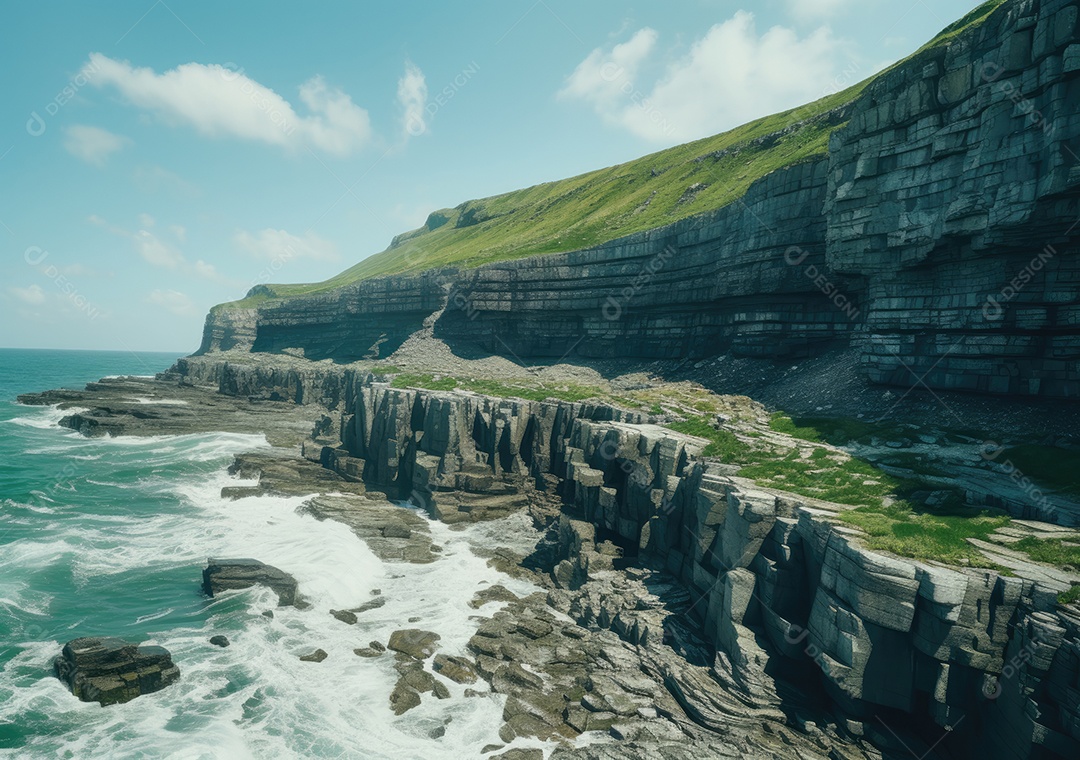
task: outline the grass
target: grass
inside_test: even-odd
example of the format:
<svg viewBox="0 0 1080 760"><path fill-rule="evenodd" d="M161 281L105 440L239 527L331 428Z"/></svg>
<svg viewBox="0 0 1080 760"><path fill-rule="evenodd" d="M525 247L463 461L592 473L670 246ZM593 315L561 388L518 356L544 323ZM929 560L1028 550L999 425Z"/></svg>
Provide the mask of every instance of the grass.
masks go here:
<svg viewBox="0 0 1080 760"><path fill-rule="evenodd" d="M451 390L460 389L502 398L513 397L536 401L552 399L574 402L604 396L604 391L598 387L570 384L555 385L542 383L527 385L509 384L491 380L468 379L417 373L400 373L393 378L391 385L396 388L421 388L431 390Z"/></svg>
<svg viewBox="0 0 1080 760"><path fill-rule="evenodd" d="M223 306L227 308L253 308L272 298L293 297L337 288L371 277L428 270L448 266L467 268L531 255L570 251L599 245L631 233L652 229L728 205L742 197L753 183L774 171L825 155L831 133L843 125L840 109L856 100L871 82L891 70L893 66L862 82L801 107L753 121L730 131L654 153L616 166L475 201L431 213L425 226L397 237L388 249L321 283L259 286L252 296ZM948 43L958 35L984 21L1005 0L989 0L953 24L899 65Z"/></svg>
<svg viewBox="0 0 1080 760"><path fill-rule="evenodd" d="M1059 539L1040 539L1030 535L1010 545L1009 548L1025 552L1033 560L1061 567L1067 566L1080 567L1080 547L1075 544L1066 543Z"/></svg>
<svg viewBox="0 0 1080 760"><path fill-rule="evenodd" d="M1035 444L1025 444L1006 449L994 460L1001 463L1010 461L1020 473L1057 491L1068 494L1080 494L1080 451Z"/></svg>
<svg viewBox="0 0 1080 760"><path fill-rule="evenodd" d="M995 566L980 551L968 542L969 537L988 541L990 535L1010 521L1008 516L986 510L981 511L956 509L937 511L918 509L905 502L897 502L887 506L862 507L840 514L841 521L859 528L867 534L866 545L872 549L888 551L898 555L923 560L934 560L954 565L963 564L979 567L991 567Z"/></svg>
<svg viewBox="0 0 1080 760"><path fill-rule="evenodd" d="M786 434L799 439L815 442L824 440L820 432L813 425L800 426L790 417L781 412L776 412L771 415L769 423L770 429L780 433Z"/></svg>
<svg viewBox="0 0 1080 760"><path fill-rule="evenodd" d="M1067 605L1077 603L1080 599L1080 585L1073 585L1069 590L1058 595L1058 602L1063 605Z"/></svg>
<svg viewBox="0 0 1080 760"><path fill-rule="evenodd" d="M841 504L856 506L881 503L883 498L901 486L901 482L881 472L869 464L858 459L829 454L826 449L817 449L807 458L802 458L799 450L793 450L783 457L769 459L745 466L739 472L740 476L754 479L764 485L810 497Z"/></svg>
<svg viewBox="0 0 1080 760"><path fill-rule="evenodd" d="M669 423L667 427L678 432L706 439L709 443L702 452L702 456L719 458L726 463L738 463L746 460L751 450L749 446L741 441L730 431L716 428L712 425L707 417L692 417L683 421Z"/></svg>

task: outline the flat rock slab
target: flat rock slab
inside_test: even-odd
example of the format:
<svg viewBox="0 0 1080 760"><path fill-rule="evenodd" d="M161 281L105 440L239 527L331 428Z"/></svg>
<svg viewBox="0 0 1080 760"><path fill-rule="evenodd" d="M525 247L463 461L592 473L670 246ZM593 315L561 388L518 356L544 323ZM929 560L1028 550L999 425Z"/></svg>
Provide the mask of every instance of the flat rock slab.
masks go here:
<svg viewBox="0 0 1080 760"><path fill-rule="evenodd" d="M267 586L277 593L280 606L297 605L300 600L296 581L292 576L277 568L249 558L236 559L209 559L206 567L203 571L203 588L205 593L212 597L223 591L245 589L257 585Z"/></svg>
<svg viewBox="0 0 1080 760"><path fill-rule="evenodd" d="M118 638L87 637L69 641L54 662L54 674L66 683L74 695L83 701L98 702L103 706L127 702L141 695L160 691L180 678L180 671L173 663L169 652L160 646L140 646Z"/></svg>

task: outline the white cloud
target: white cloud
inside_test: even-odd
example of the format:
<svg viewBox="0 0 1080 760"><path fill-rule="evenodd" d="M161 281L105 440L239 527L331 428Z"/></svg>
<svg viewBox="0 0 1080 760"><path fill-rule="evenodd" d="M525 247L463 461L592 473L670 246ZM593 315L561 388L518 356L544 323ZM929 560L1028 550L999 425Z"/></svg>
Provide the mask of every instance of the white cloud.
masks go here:
<svg viewBox="0 0 1080 760"><path fill-rule="evenodd" d="M138 220L141 227L148 228L155 226L156 221L153 216L145 213L140 213L138 216Z"/></svg>
<svg viewBox="0 0 1080 760"><path fill-rule="evenodd" d="M671 143L707 136L739 125L755 118L794 107L833 91L845 45L836 39L828 28L822 27L802 38L791 29L776 26L759 35L752 14L741 10L730 19L714 26L681 58L667 62L663 75L651 83L642 80L641 70L651 62L658 37L650 28L638 31L630 40L609 50L595 49L572 73L558 96L588 102L606 122L623 128L642 138Z"/></svg>
<svg viewBox="0 0 1080 760"><path fill-rule="evenodd" d="M307 145L337 155L346 155L368 144L372 135L368 112L357 106L344 91L328 86L320 76L312 77L299 88L299 97L310 113L302 116L280 95L245 75L242 70L214 64L187 63L160 74L149 68L137 68L125 61L117 61L99 53L91 53L88 66L96 72L90 82L95 86L114 86L133 104L155 114L168 123L190 125L202 134L213 137L230 136L281 146L297 147Z"/></svg>
<svg viewBox="0 0 1080 760"><path fill-rule="evenodd" d="M44 292L40 286L35 283L25 288L11 287L8 289L11 294L19 300L27 304L34 305L39 305L45 302L45 296Z"/></svg>
<svg viewBox="0 0 1080 760"><path fill-rule="evenodd" d="M181 225L177 225L170 225L169 230L178 241L182 243L186 241L187 232L185 227Z"/></svg>
<svg viewBox="0 0 1080 760"><path fill-rule="evenodd" d="M94 126L76 124L66 128L63 144L64 148L74 156L90 164L101 167L105 165L109 157L120 150L131 142L128 138Z"/></svg>
<svg viewBox="0 0 1080 760"><path fill-rule="evenodd" d="M104 229L115 235L129 240L138 254L146 261L155 266L175 270L186 264L183 254L162 240L146 229L131 231L121 227L109 224L106 220L96 215L90 215L88 219L91 223ZM140 218L141 222L154 220L146 218ZM139 217L148 217L143 214Z"/></svg>
<svg viewBox="0 0 1080 760"><path fill-rule="evenodd" d="M267 228L253 234L244 230L238 230L233 237L234 243L240 248L262 259L281 261L286 261L296 258L308 258L321 261L336 261L341 259L335 244L308 231L302 238L282 230Z"/></svg>
<svg viewBox="0 0 1080 760"><path fill-rule="evenodd" d="M198 311L189 297L184 293L174 290L167 290L155 289L148 294L147 301L168 311L176 316L189 316L196 315Z"/></svg>
<svg viewBox="0 0 1080 760"><path fill-rule="evenodd" d="M426 132L427 128L425 117L425 110L428 92L425 77L422 70L410 61L406 60L405 65L405 73L398 83L397 95L399 103L403 110L402 122L405 140L412 136L418 136Z"/></svg>
<svg viewBox="0 0 1080 760"><path fill-rule="evenodd" d="M137 251L142 258L152 265L170 269L175 269L185 261L183 255L162 241L149 231L141 228L132 235Z"/></svg>
<svg viewBox="0 0 1080 760"><path fill-rule="evenodd" d="M194 263L194 273L200 278L213 281L218 281L222 279L215 266L200 259Z"/></svg>
<svg viewBox="0 0 1080 760"><path fill-rule="evenodd" d="M600 48L593 50L576 69L560 92L560 97L574 97L593 101L599 107L611 108L625 98L624 90L627 82L632 82L637 78L640 66L651 54L658 38L657 32L647 27L637 31L629 41L615 45L607 54Z"/></svg>

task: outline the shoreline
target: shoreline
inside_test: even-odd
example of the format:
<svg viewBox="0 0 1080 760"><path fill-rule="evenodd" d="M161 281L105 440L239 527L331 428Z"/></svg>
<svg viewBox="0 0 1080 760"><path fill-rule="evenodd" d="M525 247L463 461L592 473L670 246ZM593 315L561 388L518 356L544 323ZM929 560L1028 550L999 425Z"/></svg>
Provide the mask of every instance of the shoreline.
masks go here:
<svg viewBox="0 0 1080 760"><path fill-rule="evenodd" d="M468 645L472 661L449 663L481 679L508 699L501 736L561 741L552 758L615 757L606 751L650 753L660 748L765 756L794 749L869 758L899 746L893 733L930 751L935 736L924 718L886 709L889 724L859 719L852 706L874 694L850 702L853 669L873 667L873 655L843 663L822 635L838 623L813 618L836 605L860 621L861 638L871 650L884 631L894 638L924 614L922 595L942 606L938 625L970 627L966 612L977 573L873 554L829 526L828 512L727 474L722 466L694 464L701 443L603 407L501 400L452 392L394 390L368 377L328 407L279 399L308 399L313 387L332 397L330 386L313 376L290 398L272 383L258 396L230 396L167 372L155 380L129 378L90 384L88 391L42 393L37 400L92 408L65 423L85 434L150 434L202 425L247 433L261 426L276 448L236 456L232 471L260 482L226 491L229 499L259 494L299 495L320 492L303 509L320 518L342 521L385 561L439 562L439 555L417 527L395 518L411 512L387 507L407 493L436 519L482 527L486 518L526 513L540 538L531 554L492 548L489 565L546 589L523 599L496 589L474 600L479 609L489 597L508 604L492 617L483 618ZM638 498L603 485L608 477L587 463L610 436L631 470L643 466L696 487L663 507L668 514L701 515L701 497L712 493L711 517L664 538L661 522L634 544L619 535L622 524L603 517L607 510L642 509ZM1000 676L1016 626L1000 620L986 642L969 651L958 639L936 654L946 663L961 657ZM424 700L438 671L401 659L393 706ZM806 581L799 566L816 563L850 575L848 591L832 582L801 601L780 589ZM566 462L562 476L553 459L539 460L537 421L544 419L573 433L559 449ZM1016 588L1037 617L1054 608L1051 593L1036 592L1051 576L1016 584L994 571L999 589ZM338 429L396 441L397 452L382 460L337 439ZM478 455L485 474L447 459L483 443L494 457ZM454 426L460 414L486 418L496 437ZM1057 619L1071 621L1056 649L1080 634L1080 615L1058 609ZM601 731L615 744L574 746L565 742L589 731ZM689 562L712 565L711 576L686 575ZM570 421L571 409L585 410L600 422ZM409 424L422 431L424 444L407 442ZM370 415L365 433L353 418L361 410ZM801 606L810 621L784 619ZM678 559L695 544L701 559ZM958 598L954 589L958 581L969 589ZM571 452L584 445L584 460Z"/></svg>

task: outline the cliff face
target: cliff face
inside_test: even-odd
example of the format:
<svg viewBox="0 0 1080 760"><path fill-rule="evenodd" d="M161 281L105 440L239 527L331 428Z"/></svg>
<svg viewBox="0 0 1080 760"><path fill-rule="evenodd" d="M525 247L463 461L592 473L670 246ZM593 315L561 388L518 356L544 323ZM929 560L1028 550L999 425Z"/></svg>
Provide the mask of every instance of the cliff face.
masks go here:
<svg viewBox="0 0 1080 760"><path fill-rule="evenodd" d="M394 389L345 370L335 424L323 424L319 438L305 446L305 455L346 476L423 505L447 522L497 517L528 504L541 492L557 495L564 506L557 523L555 582L571 590L612 568L613 551L632 563L667 570L691 596L691 613L716 652L715 677L758 709L783 708L788 694L825 693L838 720L856 735L879 719L889 725L897 720L931 744L947 731L961 755L1008 758L1077 757L1080 745L1080 616L1056 603L1057 586L1047 578L924 563L868 551L851 531L836 523L826 504L809 505L781 492L763 490L731 474L730 467L699 458L701 441L641 422L640 417L604 406L497 399L474 394ZM565 610L580 626L607 628L634 645L659 634L649 612L599 597L594 605L576 604ZM673 677L667 687L699 724L718 730L741 714L700 702Z"/></svg>
<svg viewBox="0 0 1080 760"><path fill-rule="evenodd" d="M828 156L778 170L754 184L742 200L710 213L586 250L523 259L466 270L371 279L321 294L269 301L250 310L216 309L207 320L202 352L235 346L257 351L303 351L308 357L346 359L385 355L434 314L435 334L453 345L467 343L523 357L698 357L720 353L762 357L806 356L839 344L859 347L863 374L872 382L910 386L918 378L930 388L1063 398L1080 396L1080 265L1075 255L1080 207L1080 48L1076 5L1065 0L1010 0L980 24L961 33L946 46L928 50L879 78L838 117L849 121L832 136Z"/></svg>

